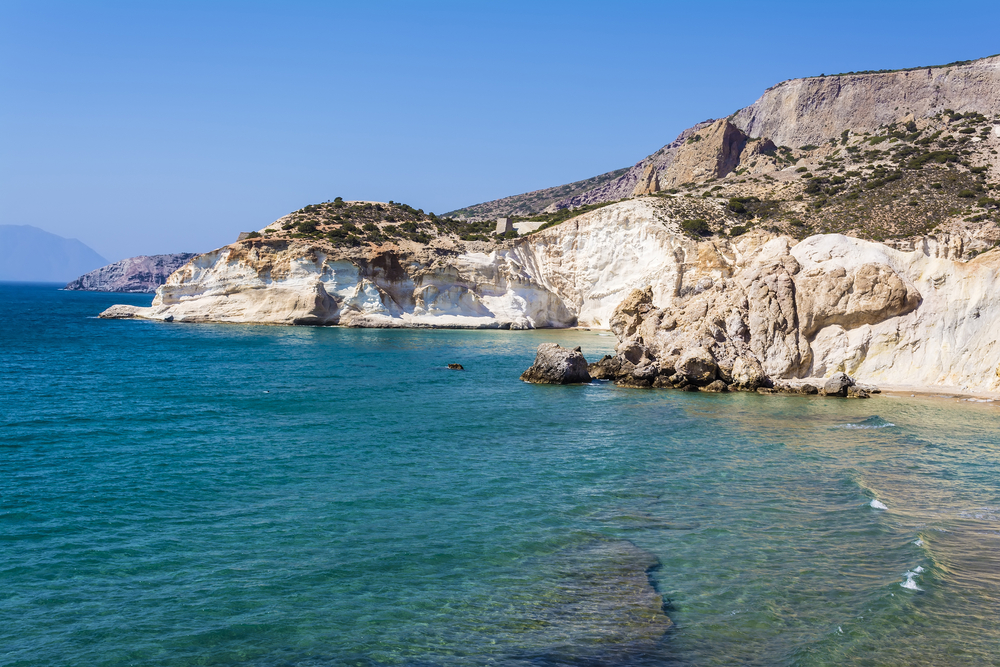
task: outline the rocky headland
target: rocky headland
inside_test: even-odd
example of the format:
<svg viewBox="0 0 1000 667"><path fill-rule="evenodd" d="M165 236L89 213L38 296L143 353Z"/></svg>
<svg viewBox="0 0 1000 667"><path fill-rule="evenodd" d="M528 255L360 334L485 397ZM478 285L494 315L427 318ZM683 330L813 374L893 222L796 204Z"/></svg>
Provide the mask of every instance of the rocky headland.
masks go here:
<svg viewBox="0 0 1000 667"><path fill-rule="evenodd" d="M171 274L197 255L192 252L149 256L139 256L125 259L87 273L66 285L65 289L71 290L131 293L141 293L154 292Z"/></svg>
<svg viewBox="0 0 1000 667"><path fill-rule="evenodd" d="M630 386L668 386L694 389L865 393L865 383L1000 390L1000 292L995 287L1000 269L1000 202L996 198L1000 142L1000 57L939 68L806 79L778 84L752 105L727 118L699 124L624 175L596 177L594 188L556 203L546 194L548 212L535 213L525 235L493 233L495 222L472 215L441 217L397 203L333 201L307 206L230 245L193 258L159 287L151 307L115 306L101 315L175 321L406 327L531 328L582 326L612 329L619 341L616 355L591 365L589 374ZM827 382L841 372L858 381L828 390Z"/></svg>

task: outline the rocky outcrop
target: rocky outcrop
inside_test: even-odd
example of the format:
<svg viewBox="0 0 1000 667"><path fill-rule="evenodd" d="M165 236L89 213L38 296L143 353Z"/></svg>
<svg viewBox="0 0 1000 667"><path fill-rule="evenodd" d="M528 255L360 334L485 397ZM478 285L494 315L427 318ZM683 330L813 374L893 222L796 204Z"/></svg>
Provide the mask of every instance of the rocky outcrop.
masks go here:
<svg viewBox="0 0 1000 667"><path fill-rule="evenodd" d="M701 292L660 305L651 289L633 291L611 318L612 328L620 340L617 357L601 362L620 383L635 387L633 365L655 366L660 386L707 386L717 379L734 388L767 388L784 379L832 377L820 383L824 394L864 397L872 388L849 389L854 383L846 374L874 383L892 385L950 386L989 391L1000 390L1000 293L993 286L1000 275L1000 250L991 251L965 263L892 250L882 245L838 235L813 236L797 244L784 236L757 243L735 244L733 274Z"/></svg>
<svg viewBox="0 0 1000 667"><path fill-rule="evenodd" d="M734 171L740 162L740 156L747 143L747 136L738 128L725 118L714 122L702 129L679 146L672 161L665 167L659 181L664 189L699 180L722 177Z"/></svg>
<svg viewBox="0 0 1000 667"><path fill-rule="evenodd" d="M633 197L657 193L660 189L660 185L657 171L654 165L648 163L644 168L640 177L631 194Z"/></svg>
<svg viewBox="0 0 1000 667"><path fill-rule="evenodd" d="M569 350L552 343L542 343L538 347L534 364L521 375L521 381L538 384L564 384L587 383L592 379L588 372L588 366L580 347Z"/></svg>
<svg viewBox="0 0 1000 667"><path fill-rule="evenodd" d="M248 239L199 256L173 274L157 292L151 307L135 309L135 316L156 319L172 317L179 322L249 322L279 324L334 324L374 327L544 328L576 325L606 327L612 312L633 287L650 284L659 298L681 289L693 289L697 281L721 276L720 259L683 234L679 224L690 204L643 198L599 209L554 227L482 252L481 245L453 243L429 246L417 251L335 249L304 240ZM710 210L712 204L693 203Z"/></svg>
<svg viewBox="0 0 1000 667"><path fill-rule="evenodd" d="M190 253L172 254L134 257L119 261L83 275L65 286L66 290L78 290L108 292L139 293L152 292L165 283L169 275L185 264L197 254Z"/></svg>

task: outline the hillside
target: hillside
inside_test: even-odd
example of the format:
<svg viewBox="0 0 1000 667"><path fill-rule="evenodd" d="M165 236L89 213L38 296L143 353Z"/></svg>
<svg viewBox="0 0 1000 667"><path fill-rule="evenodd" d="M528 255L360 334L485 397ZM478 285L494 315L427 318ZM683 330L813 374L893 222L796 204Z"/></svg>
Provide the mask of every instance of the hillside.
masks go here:
<svg viewBox="0 0 1000 667"><path fill-rule="evenodd" d="M132 257L111 264L85 274L66 285L65 289L70 290L133 293L145 293L152 292L166 281L170 274L179 268L196 255L191 253L177 253L161 255Z"/></svg>
<svg viewBox="0 0 1000 667"><path fill-rule="evenodd" d="M859 73L791 80L769 88L756 102L724 119L702 122L683 132L676 140L617 176L564 199L532 207L525 194L460 210L474 220L504 214L525 216L604 203L642 195L709 198L727 206L742 222L726 228L700 227L706 235L737 233L756 226L801 238L814 233L841 232L872 240L905 240L929 233L955 233L964 238L961 254L979 251L1000 240L997 184L1000 179L1000 56L945 66L900 71ZM505 201L518 206L504 210Z"/></svg>
<svg viewBox="0 0 1000 667"><path fill-rule="evenodd" d="M446 214L460 219L478 220L495 218L501 216L529 216L553 206L559 202L572 198L589 191L600 188L621 178L629 169L623 168L594 177L565 185L544 189L471 206L450 212Z"/></svg>

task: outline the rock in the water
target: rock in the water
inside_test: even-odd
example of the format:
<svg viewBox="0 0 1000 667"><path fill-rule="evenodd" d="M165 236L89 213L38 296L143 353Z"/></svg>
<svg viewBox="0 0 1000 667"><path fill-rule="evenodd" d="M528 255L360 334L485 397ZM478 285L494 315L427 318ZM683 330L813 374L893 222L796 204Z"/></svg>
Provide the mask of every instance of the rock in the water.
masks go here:
<svg viewBox="0 0 1000 667"><path fill-rule="evenodd" d="M736 357L731 373L732 375L732 388L747 391L754 391L759 387L767 385L768 379L759 361L755 358L748 355Z"/></svg>
<svg viewBox="0 0 1000 667"><path fill-rule="evenodd" d="M588 365L588 372L593 379L614 380L617 378L621 365L619 358L606 355L598 361Z"/></svg>
<svg viewBox="0 0 1000 667"><path fill-rule="evenodd" d="M111 306L99 314L99 318L110 319L131 319L137 317L136 311L138 307L132 305L120 304Z"/></svg>
<svg viewBox="0 0 1000 667"><path fill-rule="evenodd" d="M848 386L847 389L847 394L846 394L848 398L870 398L869 392L865 389L861 387L855 386Z"/></svg>
<svg viewBox="0 0 1000 667"><path fill-rule="evenodd" d="M728 385L721 380L716 380L701 388L701 391L713 393L719 393L728 391Z"/></svg>
<svg viewBox="0 0 1000 667"><path fill-rule="evenodd" d="M692 384L699 386L705 386L711 383L716 377L718 367L711 353L703 347L697 347L686 351L677 361L675 367L675 372Z"/></svg>
<svg viewBox="0 0 1000 667"><path fill-rule="evenodd" d="M588 365L579 347L570 350L553 343L542 343L538 347L534 364L521 375L521 380L532 383L545 384L562 384L585 383L590 382L592 378L588 372Z"/></svg>
<svg viewBox="0 0 1000 667"><path fill-rule="evenodd" d="M839 371L829 378L824 385L822 394L826 396L835 396L846 397L848 394L848 388L853 386L855 383L853 379L845 373Z"/></svg>
<svg viewBox="0 0 1000 667"><path fill-rule="evenodd" d="M454 370L464 370L464 368L461 364L457 363L449 363L447 368Z"/></svg>

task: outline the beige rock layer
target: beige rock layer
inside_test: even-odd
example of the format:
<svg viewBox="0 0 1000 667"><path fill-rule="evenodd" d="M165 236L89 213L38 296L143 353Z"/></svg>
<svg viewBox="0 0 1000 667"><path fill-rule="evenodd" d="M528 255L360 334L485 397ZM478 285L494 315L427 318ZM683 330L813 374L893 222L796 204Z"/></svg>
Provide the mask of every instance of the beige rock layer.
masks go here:
<svg viewBox="0 0 1000 667"><path fill-rule="evenodd" d="M863 382L876 384L940 386L988 391L1000 391L1000 290L995 289L1000 272L1000 249L988 252L968 262L929 257L921 252L904 252L840 235L820 235L797 243L785 237L735 247L732 277L718 282L700 293L662 307L650 290L633 292L612 317L612 328L620 340L618 352L681 371L682 365L711 359L721 379L733 383L745 368L758 364L771 379L826 377L843 371Z"/></svg>
<svg viewBox="0 0 1000 667"><path fill-rule="evenodd" d="M768 137L778 144L796 147L806 144L818 144L847 130L857 133L874 130L889 123L928 117L949 108L957 112L975 111L990 115L1000 112L1000 55L961 65L906 71L806 78L787 81L770 88L753 104L737 112L732 122L751 137Z"/></svg>

